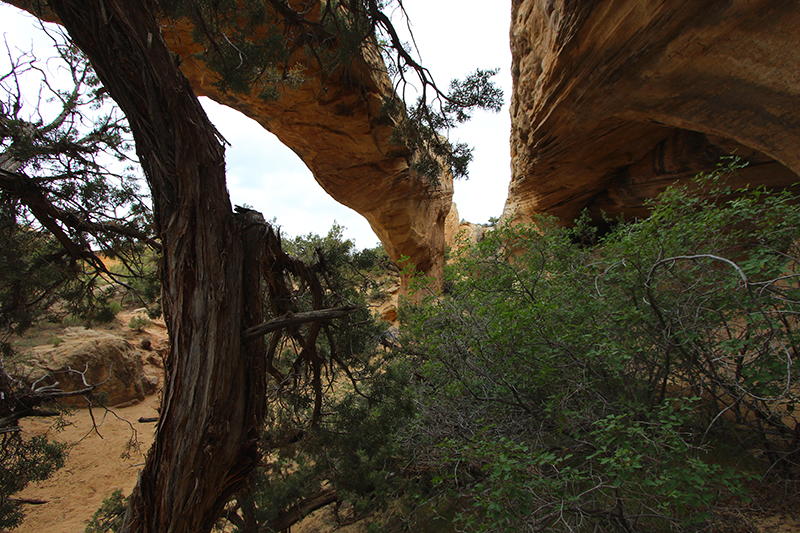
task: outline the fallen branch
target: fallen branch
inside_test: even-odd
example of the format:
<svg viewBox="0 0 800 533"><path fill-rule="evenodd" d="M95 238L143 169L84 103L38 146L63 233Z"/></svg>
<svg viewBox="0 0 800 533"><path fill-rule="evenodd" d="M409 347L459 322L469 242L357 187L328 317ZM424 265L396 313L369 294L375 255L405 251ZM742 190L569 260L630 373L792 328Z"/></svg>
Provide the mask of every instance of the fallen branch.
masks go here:
<svg viewBox="0 0 800 533"><path fill-rule="evenodd" d="M45 504L50 502L47 500L33 499L21 498L8 498L8 501L19 505L23 504L32 505L40 505Z"/></svg>

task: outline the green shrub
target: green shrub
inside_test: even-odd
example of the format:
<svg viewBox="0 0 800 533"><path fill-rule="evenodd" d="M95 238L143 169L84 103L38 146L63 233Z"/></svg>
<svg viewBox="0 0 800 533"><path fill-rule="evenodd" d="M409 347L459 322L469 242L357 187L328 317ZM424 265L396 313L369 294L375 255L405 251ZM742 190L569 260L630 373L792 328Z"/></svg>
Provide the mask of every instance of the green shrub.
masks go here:
<svg viewBox="0 0 800 533"><path fill-rule="evenodd" d="M323 490L336 490L338 495L354 505L349 508L359 516L390 501L395 482L383 471L396 461L397 444L395 435L413 411L407 373L379 347L387 327L371 314L365 298L377 285L375 276L383 274L382 255L378 250L357 251L352 241L342 239L343 228L335 224L326 236L311 235L284 240L284 249L303 262L279 254L275 261L284 265L283 270L269 278L268 288L276 293L265 312L266 317L323 308L358 305L358 310L341 319L291 328L272 338L268 356L275 379L267 401L267 423L261 442L263 460L253 490L246 501L239 502L243 513L251 513L262 529L299 503Z"/></svg>
<svg viewBox="0 0 800 533"><path fill-rule="evenodd" d="M21 491L31 482L39 481L47 479L57 470L63 466L66 455L66 445L49 441L43 436L35 436L29 439L25 437L18 431L0 433L0 529L5 530L14 529L21 524L25 514L20 504L11 497Z"/></svg>
<svg viewBox="0 0 800 533"><path fill-rule="evenodd" d="M121 489L116 489L108 498L104 499L100 507L94 514L91 520L87 521L87 525L85 529L85 533L103 533L116 532L120 530L124 516L127 504L127 498L124 497Z"/></svg>
<svg viewBox="0 0 800 533"><path fill-rule="evenodd" d="M128 326L131 329L139 332L143 332L145 328L151 325L151 321L147 318L143 316L138 315L136 316L132 316L129 321Z"/></svg>
<svg viewBox="0 0 800 533"><path fill-rule="evenodd" d="M715 506L728 495L745 497L742 486L749 473L708 460L719 439L742 456L759 448L773 472L793 467L796 392L789 386L798 376L790 361L800 341L795 327L800 313L800 266L795 241L800 232L800 211L790 194L740 190L733 200L715 203L682 189L671 189L657 200L649 220L619 225L608 235L599 239L584 218L568 229L543 216L535 225L500 226L477 245L458 251L447 273L450 291L403 310L403 352L411 363L419 416L400 435L412 468L428 477L428 497L459 505L458 526L463 531L699 531L713 523ZM721 184L726 168L701 180L707 198L730 193Z"/></svg>

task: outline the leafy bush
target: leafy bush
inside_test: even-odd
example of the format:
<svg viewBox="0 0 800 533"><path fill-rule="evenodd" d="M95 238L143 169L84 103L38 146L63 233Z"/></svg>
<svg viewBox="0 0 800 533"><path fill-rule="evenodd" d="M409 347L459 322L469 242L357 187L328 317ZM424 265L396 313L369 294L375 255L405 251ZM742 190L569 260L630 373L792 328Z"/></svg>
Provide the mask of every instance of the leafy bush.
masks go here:
<svg viewBox="0 0 800 533"><path fill-rule="evenodd" d="M104 499L100 507L94 514L91 520L87 521L87 525L85 529L85 533L106 533L119 531L122 525L127 504L127 498L124 497L121 489L116 489L108 498Z"/></svg>
<svg viewBox="0 0 800 533"><path fill-rule="evenodd" d="M274 333L268 348L269 373L275 378L267 400L266 428L261 441L263 463L251 494L237 502L243 513L264 528L290 514L292 508L327 491L336 491L336 499L346 499L356 505L351 509L359 516L387 500L393 485L385 480L385 468L395 460L397 426L408 420L412 406L407 385L407 376L379 347L387 328L371 314L365 297L376 287L376 277L383 275L385 254L377 250L357 251L352 241L343 238L342 227L335 224L326 236L311 235L283 240L283 248L295 258L277 254L272 259L273 264L284 266L269 277L270 303L264 315L273 317L306 312L316 309L355 306L347 317L328 322L317 322Z"/></svg>
<svg viewBox="0 0 800 533"><path fill-rule="evenodd" d="M735 448L739 458L756 454L769 460L772 471L796 468L795 371L791 363L799 340L796 327L800 305L796 238L800 229L800 210L788 194L738 190L733 200L714 202L715 197L729 194L722 183L727 168L704 177L695 187L704 187L706 201L684 188L672 189L658 199L648 220L620 225L600 239L583 218L571 229L543 216L535 225L501 226L480 243L457 252L448 273L450 292L404 308L403 352L413 366L417 419L400 435L413 469L428 478L427 495L446 505L457 502L456 522L463 531L685 531L705 529L713 522L713 512L722 497L743 496L742 482L749 474L736 464L719 464L709 459L717 443Z"/></svg>
<svg viewBox="0 0 800 533"><path fill-rule="evenodd" d="M39 481L47 479L57 470L63 466L66 455L66 448L64 444L48 441L45 436L23 437L21 432L3 432L0 436L0 529L9 530L17 527L21 524L25 514L19 502L11 496L21 491L31 482Z"/></svg>

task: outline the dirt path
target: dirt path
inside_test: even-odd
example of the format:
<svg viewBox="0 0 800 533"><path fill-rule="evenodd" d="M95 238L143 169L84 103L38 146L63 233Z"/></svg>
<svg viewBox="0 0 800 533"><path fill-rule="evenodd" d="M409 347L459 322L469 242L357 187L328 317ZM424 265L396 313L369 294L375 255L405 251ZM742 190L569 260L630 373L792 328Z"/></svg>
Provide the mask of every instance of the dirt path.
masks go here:
<svg viewBox="0 0 800 533"><path fill-rule="evenodd" d="M26 498L47 500L46 505L26 506L27 516L21 527L13 531L20 533L79 533L84 531L85 525L104 500L116 489L122 489L125 495L129 494L136 482L139 469L144 461L144 456L152 443L155 424L136 422L141 417L157 417L158 395L152 395L138 405L113 410L120 419L100 409L95 409L94 414L97 421L99 434L92 431L92 422L88 410L82 408L67 420L73 424L58 433L49 432L53 439L72 445L66 465L48 480L30 485L20 496ZM23 424L24 431L35 434L49 431L50 422L41 420L26 420ZM131 451L129 458L121 458L133 434L131 424L136 431L141 451Z"/></svg>

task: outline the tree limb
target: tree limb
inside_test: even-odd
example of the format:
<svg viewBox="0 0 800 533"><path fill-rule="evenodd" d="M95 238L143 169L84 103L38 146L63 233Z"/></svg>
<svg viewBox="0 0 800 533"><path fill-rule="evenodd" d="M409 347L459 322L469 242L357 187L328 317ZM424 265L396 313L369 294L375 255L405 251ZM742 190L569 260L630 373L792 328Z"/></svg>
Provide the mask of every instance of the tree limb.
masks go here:
<svg viewBox="0 0 800 533"><path fill-rule="evenodd" d="M291 507L277 519L268 524L266 527L259 528L259 533L270 531L282 531L287 530L294 524L312 512L338 500L338 495L336 491L332 489L326 489L313 494L298 504Z"/></svg>
<svg viewBox="0 0 800 533"><path fill-rule="evenodd" d="M8 498L9 503L14 503L20 505L20 504L35 505L40 505L45 504L50 502L47 500L33 499L23 498Z"/></svg>
<svg viewBox="0 0 800 533"><path fill-rule="evenodd" d="M0 428L4 428L16 423L19 419L30 417L47 417L56 416L60 414L58 411L33 409L27 409L15 412L4 418L0 419Z"/></svg>
<svg viewBox="0 0 800 533"><path fill-rule="evenodd" d="M88 258L89 252L81 250L53 221L58 220L72 229L94 233L112 233L133 238L145 243L160 251L162 245L143 232L111 223L103 223L91 222L56 207L49 202L35 180L21 174L0 168L0 188L19 198L24 204L28 206L40 222L54 234L74 258Z"/></svg>
<svg viewBox="0 0 800 533"><path fill-rule="evenodd" d="M359 306L350 305L341 307L305 312L295 314L289 313L280 317L274 318L256 326L251 327L245 330L242 337L243 342L247 342L258 337L285 327L307 323L327 320L344 317L358 310Z"/></svg>

